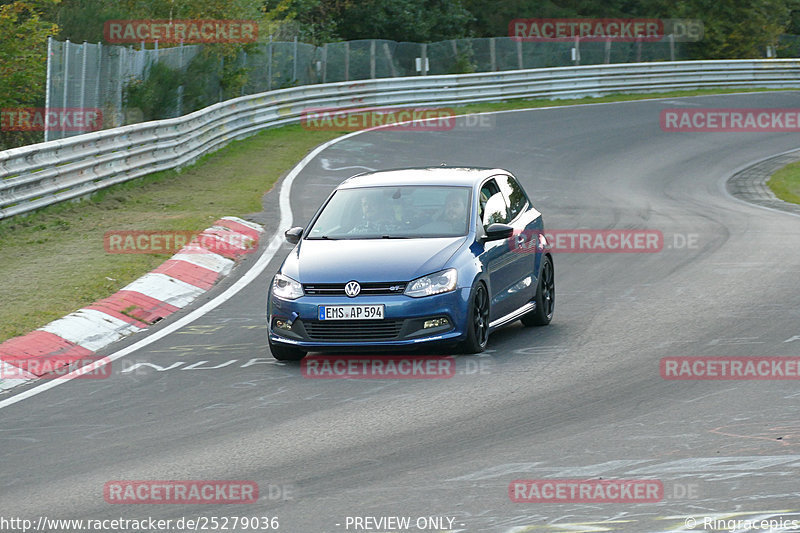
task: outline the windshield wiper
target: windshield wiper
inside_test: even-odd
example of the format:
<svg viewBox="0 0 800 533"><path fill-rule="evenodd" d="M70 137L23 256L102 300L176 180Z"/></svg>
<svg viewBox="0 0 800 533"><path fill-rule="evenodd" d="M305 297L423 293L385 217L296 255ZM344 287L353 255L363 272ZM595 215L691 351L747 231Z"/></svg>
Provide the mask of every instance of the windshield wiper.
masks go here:
<svg viewBox="0 0 800 533"><path fill-rule="evenodd" d="M407 239L410 237L406 236L386 235L382 235L381 238L384 239Z"/></svg>

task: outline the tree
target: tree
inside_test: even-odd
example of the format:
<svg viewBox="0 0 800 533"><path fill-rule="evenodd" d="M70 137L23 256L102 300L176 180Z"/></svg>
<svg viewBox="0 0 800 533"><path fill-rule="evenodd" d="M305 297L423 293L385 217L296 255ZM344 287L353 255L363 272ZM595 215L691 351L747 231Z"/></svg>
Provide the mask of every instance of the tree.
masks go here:
<svg viewBox="0 0 800 533"><path fill-rule="evenodd" d="M339 15L338 32L341 38L346 40L365 39L384 39L413 42L428 42L467 37L467 25L472 21L472 15L462 4L461 0L362 0L346 4Z"/></svg>
<svg viewBox="0 0 800 533"><path fill-rule="evenodd" d="M679 4L677 17L702 19L704 26L704 37L702 41L690 44L689 49L694 57L700 59L720 59L759 58L764 56L766 47L777 44L778 37L784 33L790 22L790 3L785 0L728 0L723 3L716 0L690 0Z"/></svg>
<svg viewBox="0 0 800 533"><path fill-rule="evenodd" d="M44 88L46 77L47 51L47 37L56 34L58 28L54 23L41 20L42 12L59 0L18 0L0 6L0 109L43 106L45 98ZM41 137L41 133L1 131L0 149L36 141Z"/></svg>

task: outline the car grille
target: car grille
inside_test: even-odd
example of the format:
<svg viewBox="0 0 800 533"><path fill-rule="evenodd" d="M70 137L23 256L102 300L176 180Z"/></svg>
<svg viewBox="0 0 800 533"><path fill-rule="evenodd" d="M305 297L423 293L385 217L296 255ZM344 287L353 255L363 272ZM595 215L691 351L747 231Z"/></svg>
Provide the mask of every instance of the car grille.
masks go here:
<svg viewBox="0 0 800 533"><path fill-rule="evenodd" d="M406 286L406 282L381 282L379 283L360 283L361 289L359 296L364 295L391 295L402 294ZM334 296L345 295L345 284L303 284L304 293L309 296Z"/></svg>
<svg viewBox="0 0 800 533"><path fill-rule="evenodd" d="M398 337L403 324L403 320L357 320L355 321L308 321L303 323L307 334L311 339L323 341L367 341L392 340Z"/></svg>

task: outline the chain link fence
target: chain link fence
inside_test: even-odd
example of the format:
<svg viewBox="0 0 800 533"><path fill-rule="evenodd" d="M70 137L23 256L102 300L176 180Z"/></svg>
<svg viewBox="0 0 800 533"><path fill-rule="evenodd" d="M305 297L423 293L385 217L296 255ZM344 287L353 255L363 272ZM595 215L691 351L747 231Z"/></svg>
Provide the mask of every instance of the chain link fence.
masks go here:
<svg viewBox="0 0 800 533"><path fill-rule="evenodd" d="M319 47L301 42L266 42L250 46L233 60L214 54L214 45L191 45L160 48L156 44L153 48L50 41L46 101L46 108L100 109L103 129L150 120L176 117L226 99L292 86L379 78L484 72L563 66L689 59L685 44L667 37L658 42L583 41L567 42L537 42L519 41L508 37L461 39L425 44L379 40L364 40L330 43ZM49 129L45 133L45 140L62 138L83 132Z"/></svg>

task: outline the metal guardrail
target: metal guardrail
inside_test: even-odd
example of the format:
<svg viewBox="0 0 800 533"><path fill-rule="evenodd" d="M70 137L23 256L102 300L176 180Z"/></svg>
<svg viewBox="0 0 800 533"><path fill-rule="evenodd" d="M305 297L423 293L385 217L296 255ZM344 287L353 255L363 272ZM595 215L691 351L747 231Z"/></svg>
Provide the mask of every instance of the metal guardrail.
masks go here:
<svg viewBox="0 0 800 533"><path fill-rule="evenodd" d="M646 63L567 67L471 74L380 79L296 87L232 99L178 118L141 123L8 150L0 152L0 220L58 202L85 196L106 187L155 172L181 167L233 140L247 137L266 128L299 122L304 111L310 108L354 108L376 106L442 106L525 98L569 98L625 92L643 92L724 87L800 88L800 60L732 60Z"/></svg>

